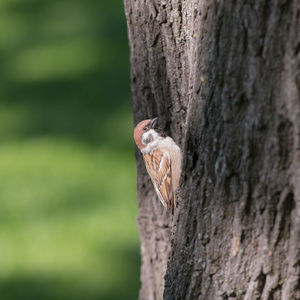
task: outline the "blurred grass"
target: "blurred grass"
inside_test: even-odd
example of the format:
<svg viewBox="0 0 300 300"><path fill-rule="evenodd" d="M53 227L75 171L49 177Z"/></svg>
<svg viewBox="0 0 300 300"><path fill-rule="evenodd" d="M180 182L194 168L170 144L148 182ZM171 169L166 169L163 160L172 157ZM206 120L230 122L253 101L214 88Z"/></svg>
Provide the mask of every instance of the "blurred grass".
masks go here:
<svg viewBox="0 0 300 300"><path fill-rule="evenodd" d="M133 152L132 132L133 128L130 103L129 62L125 17L122 0L55 0L51 1L35 0L1 0L0 5L0 231L0 299L99 299L108 300L137 298L139 286L139 244L135 221L137 213L135 190L135 170Z"/></svg>

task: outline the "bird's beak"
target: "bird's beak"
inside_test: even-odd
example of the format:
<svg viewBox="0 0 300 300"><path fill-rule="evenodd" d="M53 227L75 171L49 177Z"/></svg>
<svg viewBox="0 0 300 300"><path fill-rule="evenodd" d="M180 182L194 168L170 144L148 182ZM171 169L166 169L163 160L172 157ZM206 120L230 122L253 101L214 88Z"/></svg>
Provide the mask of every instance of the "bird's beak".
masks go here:
<svg viewBox="0 0 300 300"><path fill-rule="evenodd" d="M157 117L153 119L152 119L150 124L150 128L154 128L158 120L158 117Z"/></svg>

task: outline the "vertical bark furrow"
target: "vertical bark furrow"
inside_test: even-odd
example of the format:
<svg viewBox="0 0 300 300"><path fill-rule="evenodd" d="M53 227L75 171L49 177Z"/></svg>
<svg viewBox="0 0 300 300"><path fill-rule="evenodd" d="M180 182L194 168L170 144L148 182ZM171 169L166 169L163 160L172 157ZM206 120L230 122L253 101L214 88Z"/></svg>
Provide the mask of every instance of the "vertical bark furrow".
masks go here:
<svg viewBox="0 0 300 300"><path fill-rule="evenodd" d="M285 61L286 44L289 33L281 28L287 28L296 2L290 2L283 6L259 1L252 4L233 3L217 2L207 13L212 15L211 32L212 42L200 46L208 51L200 60L204 60L209 66L205 80L210 83L202 82L200 95L195 91L191 97L193 105L189 119L198 120L200 113L197 103L203 102L201 117L205 119L187 128L185 151L187 157L184 161L184 173L185 183L179 196L187 203L179 208L183 212L174 231L174 241L172 255L168 267L165 295L165 299L185 299L186 295L191 295L197 291L200 299L215 299L234 296L240 299L271 298L281 299L282 291L296 282L288 270L291 266L289 252L299 253L291 237L292 232L297 233L298 229L292 224L295 220L294 214L299 198L292 197L295 187L291 187L293 163L294 126L295 114L299 112L299 95L295 98L282 94L284 82L283 77L289 80L295 80L297 72L295 68L293 74ZM209 213L197 209L207 197L194 191L194 187L209 190ZM190 223L194 211L197 211L199 225L196 230ZM187 240L184 246L180 242L182 235L198 236L199 242L195 239ZM295 297L297 287L294 285L284 299ZM194 72L200 77L203 69L200 68ZM286 110L289 106L294 107L294 112ZM278 193L278 200L274 200L273 194ZM191 277L195 269L197 276ZM173 267L176 260L178 269ZM295 256L293 264L298 264ZM199 161L195 163L195 154ZM191 212L187 207L194 207ZM298 58L293 61L296 66Z"/></svg>

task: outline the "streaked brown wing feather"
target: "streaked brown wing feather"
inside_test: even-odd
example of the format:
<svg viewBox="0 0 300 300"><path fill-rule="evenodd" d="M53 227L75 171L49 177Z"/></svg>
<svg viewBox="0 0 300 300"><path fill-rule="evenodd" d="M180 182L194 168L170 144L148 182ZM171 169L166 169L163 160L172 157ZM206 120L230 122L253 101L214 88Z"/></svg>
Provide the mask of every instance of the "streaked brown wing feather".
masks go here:
<svg viewBox="0 0 300 300"><path fill-rule="evenodd" d="M172 215L174 211L174 196L172 188L171 165L169 158L162 153L164 152L160 150L156 150L149 153L143 155L146 167L148 172L155 187L157 193L162 203L168 210Z"/></svg>

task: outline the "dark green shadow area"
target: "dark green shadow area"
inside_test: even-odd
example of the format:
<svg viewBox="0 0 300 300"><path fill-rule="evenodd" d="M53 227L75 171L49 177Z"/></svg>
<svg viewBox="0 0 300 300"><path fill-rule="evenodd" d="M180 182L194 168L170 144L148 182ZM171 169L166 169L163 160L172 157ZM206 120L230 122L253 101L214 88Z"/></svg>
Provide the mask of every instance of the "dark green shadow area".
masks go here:
<svg viewBox="0 0 300 300"><path fill-rule="evenodd" d="M135 223L137 212L135 185L135 168L132 135L133 128L130 97L129 56L125 17L122 0L55 0L51 1L35 0L1 0L0 5L0 203L0 299L9 299L93 299L116 300L137 299L139 287L139 272L140 260L138 235Z"/></svg>
<svg viewBox="0 0 300 300"><path fill-rule="evenodd" d="M54 299L61 300L67 299L82 300L82 299L93 300L99 299L103 300L126 299L137 299L137 295L136 291L139 287L134 276L129 276L137 271L136 266L139 264L138 255L135 248L129 251L122 251L122 259L126 261L127 273L124 278L122 285L115 286L114 288L110 287L110 289L90 282L87 278L84 278L85 274L82 274L83 278L79 279L73 276L65 277L55 277L47 276L47 274L25 275L15 276L2 281L1 284L0 291L2 299L6 299L10 300L17 299L28 300L39 299L50 300ZM100 269L98 273L102 273ZM115 284L119 284L118 280Z"/></svg>

